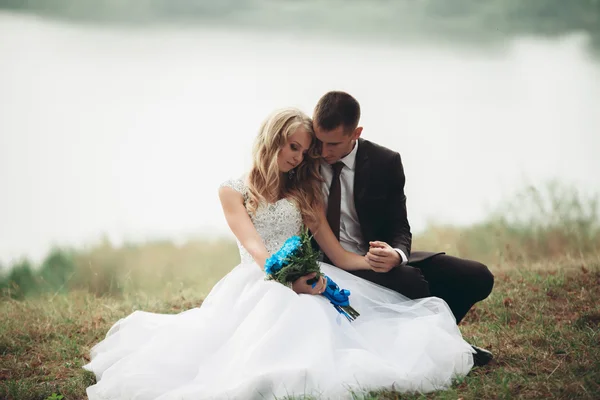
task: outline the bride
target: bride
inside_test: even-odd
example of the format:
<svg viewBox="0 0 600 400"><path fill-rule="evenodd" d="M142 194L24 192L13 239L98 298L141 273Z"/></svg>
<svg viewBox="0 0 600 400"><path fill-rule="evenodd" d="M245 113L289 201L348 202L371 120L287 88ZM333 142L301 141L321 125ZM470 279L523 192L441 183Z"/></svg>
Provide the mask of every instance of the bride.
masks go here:
<svg viewBox="0 0 600 400"><path fill-rule="evenodd" d="M253 164L247 177L225 181L219 188L219 195L226 220L237 240L241 262L215 285L201 306L176 314L160 314L136 311L115 323L102 341L92 348L90 362L83 367L96 375L97 383L87 388L89 399L269 399L290 396L308 396L331 399L352 398L373 390L393 390L403 392L427 392L448 388L456 378L464 377L473 366L473 349L462 338L450 309L444 301L435 297L413 300L329 264L321 263L321 271L350 293L350 303L361 315L351 322L337 312L325 297L320 295L325 287L324 277L311 286L306 281L315 275L302 277L288 287L274 281L265 281L264 263L290 236L297 235L307 226L323 251L331 261L347 270L371 268L364 257L344 250L331 232L322 209L317 141L314 135L310 118L295 108L274 112L262 125L255 142Z"/></svg>

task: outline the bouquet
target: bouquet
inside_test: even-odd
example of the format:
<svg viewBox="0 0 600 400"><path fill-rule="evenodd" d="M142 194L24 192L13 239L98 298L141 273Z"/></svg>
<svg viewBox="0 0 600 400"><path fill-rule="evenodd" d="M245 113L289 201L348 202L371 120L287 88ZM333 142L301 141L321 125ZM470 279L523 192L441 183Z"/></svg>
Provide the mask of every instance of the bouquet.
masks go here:
<svg viewBox="0 0 600 400"><path fill-rule="evenodd" d="M268 258L265 264L265 271L267 275L267 280L274 280L285 285L296 280L301 277L311 273L316 273L316 277L307 282L314 287L322 275L319 265L318 259L321 253L320 251L315 251L311 244L311 238L306 227L299 236L293 236L287 239L278 251ZM327 282L326 290L321 294L330 301L336 310L350 321L355 320L359 315L358 311L351 307L349 301L350 291L341 288L329 277L325 276Z"/></svg>

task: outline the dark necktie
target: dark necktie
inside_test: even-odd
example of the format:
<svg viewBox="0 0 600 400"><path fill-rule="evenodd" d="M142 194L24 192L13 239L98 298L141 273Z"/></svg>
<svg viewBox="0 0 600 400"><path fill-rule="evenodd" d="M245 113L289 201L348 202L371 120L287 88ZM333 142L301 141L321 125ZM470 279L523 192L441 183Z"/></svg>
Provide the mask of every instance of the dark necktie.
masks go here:
<svg viewBox="0 0 600 400"><path fill-rule="evenodd" d="M343 162L338 162L332 165L333 171L333 176L329 191L327 214L327 220L335 236L339 241L340 231L340 220L341 198L341 192L340 173L344 166Z"/></svg>

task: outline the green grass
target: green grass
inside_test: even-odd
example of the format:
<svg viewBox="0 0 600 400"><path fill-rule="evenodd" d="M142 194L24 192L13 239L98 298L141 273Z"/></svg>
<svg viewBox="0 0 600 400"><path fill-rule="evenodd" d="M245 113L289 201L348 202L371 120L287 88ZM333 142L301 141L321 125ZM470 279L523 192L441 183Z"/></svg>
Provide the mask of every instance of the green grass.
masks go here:
<svg viewBox="0 0 600 400"><path fill-rule="evenodd" d="M509 267L516 265L526 268L534 262L572 257L579 258L589 255L600 256L600 202L598 196L583 193L576 187L555 181L551 181L541 187L527 186L506 201L483 221L467 226L446 226L439 224L433 224L427 228L425 232L415 238L414 248L446 251L454 255L478 260L501 268L505 265Z"/></svg>
<svg viewBox="0 0 600 400"><path fill-rule="evenodd" d="M107 240L89 248L81 249L55 248L40 265L34 265L25 258L8 266L9 273L0 278L0 297L22 299L45 293L67 293L74 290L84 290L97 295L120 296L124 294L162 292L166 287L171 291L193 289L204 295L208 293L214 284L239 262L239 255L235 243L228 239L221 239L210 242L203 240L191 240L180 247L166 240L115 247ZM528 269L536 262L558 259L600 257L600 216L598 196L583 194L574 187L554 182L550 182L541 188L527 187L494 212L485 220L469 226L460 227L435 224L413 238L413 250L446 251L450 255L477 260L498 269L518 267Z"/></svg>
<svg viewBox="0 0 600 400"><path fill-rule="evenodd" d="M600 397L600 304L596 301L600 288L600 259L590 260L566 260L560 263L540 264L529 270L516 269L496 271L496 286L491 296L474 307L460 326L465 339L494 351L495 359L489 366L474 369L468 377L450 390L425 396L432 399L531 398L575 398L592 399ZM165 313L175 313L201 305L202 297L191 290L166 291L149 295L98 296L82 290L55 295L45 294L24 301L6 300L0 306L0 317L3 322L0 331L0 398L25 400L32 399L45 399L54 393L63 395L65 399L85 399L85 388L94 383L94 376L80 368L88 361L89 348L103 338L112 323L137 309ZM421 397L385 392L372 394L370 398L392 399Z"/></svg>
<svg viewBox="0 0 600 400"><path fill-rule="evenodd" d="M372 393L364 398L399 399L500 399L515 398L592 399L600 398L600 225L597 197L586 198L572 188L552 184L541 190L528 188L487 220L467 227L433 226L414 240L413 249L444 250L450 254L484 261L496 276L494 289L489 298L474 307L459 326L468 342L490 349L496 359L483 368L475 368L468 377L449 390L424 396L386 392ZM94 383L95 377L81 368L88 360L89 349L102 339L113 323L136 310L164 313L177 313L198 306L213 285L240 261L234 242L224 241L192 241L180 247L166 241L116 247L107 242L88 249L54 249L40 266L34 266L25 259L13 264L9 273L0 279L0 399L6 399L74 399L86 398L84 389Z"/></svg>
<svg viewBox="0 0 600 400"><path fill-rule="evenodd" d="M79 250L59 248L53 249L38 267L26 259L13 263L5 277L0 277L0 297L10 297L14 299L23 299L42 294L56 294L82 290L98 295L121 296L125 294L162 292L167 288L174 291L187 288L193 288L205 296L217 281L232 269L239 261L239 254L236 244L229 240L220 239L212 242L200 240L191 241L181 246L165 241L160 241L116 247L106 241L88 249Z"/></svg>

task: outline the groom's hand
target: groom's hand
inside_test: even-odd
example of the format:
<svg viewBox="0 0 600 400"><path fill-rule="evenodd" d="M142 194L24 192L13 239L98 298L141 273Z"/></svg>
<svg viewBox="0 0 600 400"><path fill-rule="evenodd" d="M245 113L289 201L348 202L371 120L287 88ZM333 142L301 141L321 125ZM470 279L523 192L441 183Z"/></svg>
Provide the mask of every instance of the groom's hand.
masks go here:
<svg viewBox="0 0 600 400"><path fill-rule="evenodd" d="M393 249L390 245L384 242L376 241L369 242L370 246L369 252L365 256L366 259L373 271L383 273L388 272L393 268L399 265L402 261L400 256L397 251Z"/></svg>
<svg viewBox="0 0 600 400"><path fill-rule="evenodd" d="M313 278L315 278L316 274L315 272L312 273L299 278L292 283L292 288L296 293L301 294L311 294L316 295L321 294L325 291L327 282L324 275L319 278L314 287L312 287L312 284L308 284L307 281Z"/></svg>

